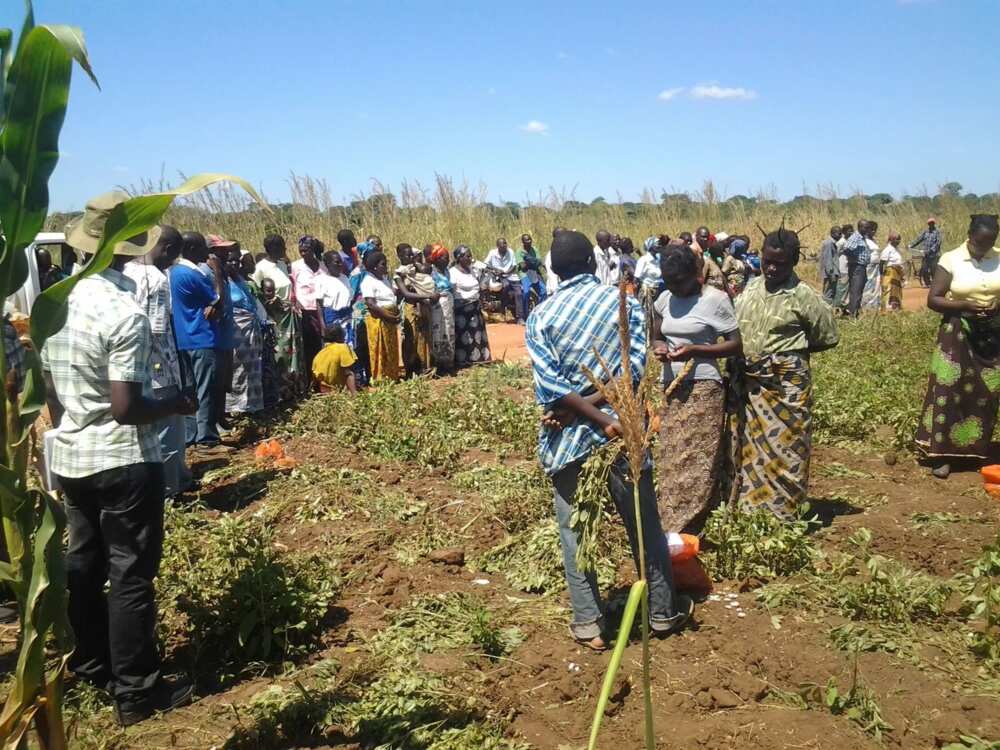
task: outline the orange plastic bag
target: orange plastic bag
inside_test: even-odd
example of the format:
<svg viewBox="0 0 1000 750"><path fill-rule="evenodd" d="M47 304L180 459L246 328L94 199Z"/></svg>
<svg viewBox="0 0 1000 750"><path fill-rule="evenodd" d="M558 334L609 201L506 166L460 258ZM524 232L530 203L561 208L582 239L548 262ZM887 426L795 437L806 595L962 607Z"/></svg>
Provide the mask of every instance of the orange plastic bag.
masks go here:
<svg viewBox="0 0 1000 750"><path fill-rule="evenodd" d="M984 488L991 498L996 500L1000 500L1000 483L996 483L986 482L984 484Z"/></svg>
<svg viewBox="0 0 1000 750"><path fill-rule="evenodd" d="M676 564L693 558L698 555L700 546L700 541L698 537L690 534L676 533L672 532L667 534L668 546L672 562Z"/></svg>
<svg viewBox="0 0 1000 750"><path fill-rule="evenodd" d="M288 457L283 457L275 460L275 467L279 469L292 469L298 467L298 462L294 458Z"/></svg>
<svg viewBox="0 0 1000 750"><path fill-rule="evenodd" d="M1000 465L988 465L979 469L985 483L990 484L1000 484Z"/></svg>
<svg viewBox="0 0 1000 750"><path fill-rule="evenodd" d="M700 597L707 596L713 589L712 581L697 557L692 557L679 561L674 561L672 565L674 582L677 591Z"/></svg>
<svg viewBox="0 0 1000 750"><path fill-rule="evenodd" d="M255 458L262 461L271 458L278 460L285 458L284 450L279 441L275 439L262 441L255 449Z"/></svg>

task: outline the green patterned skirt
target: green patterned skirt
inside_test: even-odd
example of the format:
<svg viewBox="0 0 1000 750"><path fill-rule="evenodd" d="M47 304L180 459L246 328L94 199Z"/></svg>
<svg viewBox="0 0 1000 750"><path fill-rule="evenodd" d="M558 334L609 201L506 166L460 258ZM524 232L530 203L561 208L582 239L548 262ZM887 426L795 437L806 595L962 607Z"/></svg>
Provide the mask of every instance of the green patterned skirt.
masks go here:
<svg viewBox="0 0 1000 750"><path fill-rule="evenodd" d="M971 320L955 316L943 318L938 334L937 345L931 359L929 383L915 442L919 450L927 457L960 457L983 458L988 457L1000 398L1000 318L986 321Z"/></svg>

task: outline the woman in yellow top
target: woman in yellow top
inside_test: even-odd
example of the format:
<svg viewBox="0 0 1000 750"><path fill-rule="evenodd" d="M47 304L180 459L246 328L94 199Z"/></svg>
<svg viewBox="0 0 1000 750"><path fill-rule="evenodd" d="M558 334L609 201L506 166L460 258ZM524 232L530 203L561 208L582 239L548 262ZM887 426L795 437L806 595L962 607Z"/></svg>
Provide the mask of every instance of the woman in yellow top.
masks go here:
<svg viewBox="0 0 1000 750"><path fill-rule="evenodd" d="M333 324L325 327L323 335L324 346L313 360L312 371L315 382L319 384L321 392L345 389L352 395L358 393L354 371L357 360L355 353L345 341L345 331L339 324Z"/></svg>
<svg viewBox="0 0 1000 750"><path fill-rule="evenodd" d="M943 316L931 362L929 384L916 437L917 446L932 465L934 476L943 479L949 476L952 458L987 458L1000 402L1000 251L995 246L998 234L997 215L977 214L971 217L967 241L956 249L942 255L935 270L928 296L927 306Z"/></svg>

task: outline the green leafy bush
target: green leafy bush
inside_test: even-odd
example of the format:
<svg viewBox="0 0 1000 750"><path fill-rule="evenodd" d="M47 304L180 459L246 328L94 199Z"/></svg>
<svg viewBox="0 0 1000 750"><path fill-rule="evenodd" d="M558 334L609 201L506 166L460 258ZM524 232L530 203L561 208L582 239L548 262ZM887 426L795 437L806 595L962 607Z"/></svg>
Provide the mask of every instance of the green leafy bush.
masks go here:
<svg viewBox="0 0 1000 750"><path fill-rule="evenodd" d="M811 568L816 556L815 544L809 534L811 523L805 520L785 522L766 509L745 510L735 505L723 504L708 516L703 536L710 546L703 558L711 574L717 579L739 579L751 577L766 579L791 575Z"/></svg>
<svg viewBox="0 0 1000 750"><path fill-rule="evenodd" d="M418 598L394 615L391 624L377 633L371 644L372 652L380 656L404 656L452 648L475 647L488 657L503 656L511 652L523 639L521 631L515 627L504 628L497 624L497 613L491 612L480 598L459 592L451 592L444 594L432 595Z"/></svg>
<svg viewBox="0 0 1000 750"><path fill-rule="evenodd" d="M813 418L817 439L836 444L843 442L888 443L897 448L908 448L913 441L927 385L928 368L941 316L925 311L874 316L840 323L841 340L837 348L813 358L814 392ZM891 437L875 433L878 426L889 426Z"/></svg>
<svg viewBox="0 0 1000 750"><path fill-rule="evenodd" d="M223 682L255 663L277 663L305 654L322 631L324 618L338 590L337 574L327 558L282 555L275 548L269 528L261 518L247 515L217 518L169 507L166 515L164 553L157 588L161 632L168 649L186 657L193 672L200 677L216 676Z"/></svg>
<svg viewBox="0 0 1000 750"><path fill-rule="evenodd" d="M557 593L566 588L558 526L553 518L542 519L523 531L507 537L504 541L482 554L473 564L477 569L487 573L504 575L510 585L525 592L546 593ZM618 561L625 560L628 554L627 547L623 542L624 534L620 526L607 524L608 533L602 539L597 567L597 577L601 586L607 586L614 582Z"/></svg>
<svg viewBox="0 0 1000 750"><path fill-rule="evenodd" d="M494 368L474 368L471 372L461 375L444 398L430 392L428 381L419 378L369 389L355 397L340 393L328 394L305 403L292 420L291 430L334 435L338 442L387 458L416 462L426 466L450 466L465 451L472 448L492 448L504 453L516 448L526 453L534 447L539 412L533 404L501 393L496 382L497 375L480 373ZM522 372L513 366L499 366L495 373Z"/></svg>
<svg viewBox="0 0 1000 750"><path fill-rule="evenodd" d="M530 469L501 466L477 466L459 473L452 478L452 483L457 487L476 491L491 502L491 511L508 533L516 533L524 530L540 519L552 515L552 494L551 485L537 463L533 463Z"/></svg>

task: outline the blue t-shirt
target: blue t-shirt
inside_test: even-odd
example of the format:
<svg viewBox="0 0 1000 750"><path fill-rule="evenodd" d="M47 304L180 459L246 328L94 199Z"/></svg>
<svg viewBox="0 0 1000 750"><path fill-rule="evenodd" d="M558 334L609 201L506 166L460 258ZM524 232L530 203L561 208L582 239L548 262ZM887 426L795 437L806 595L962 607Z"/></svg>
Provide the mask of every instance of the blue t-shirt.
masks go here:
<svg viewBox="0 0 1000 750"><path fill-rule="evenodd" d="M213 284L199 269L178 263L171 268L169 277L170 283L172 307L172 316L178 349L182 351L216 348L216 334L214 326L204 317L204 310L216 300L217 296Z"/></svg>

